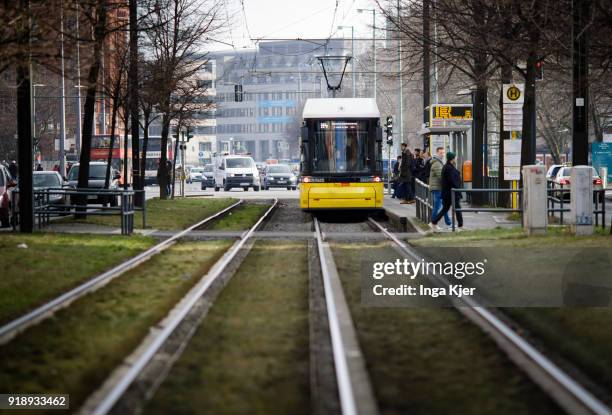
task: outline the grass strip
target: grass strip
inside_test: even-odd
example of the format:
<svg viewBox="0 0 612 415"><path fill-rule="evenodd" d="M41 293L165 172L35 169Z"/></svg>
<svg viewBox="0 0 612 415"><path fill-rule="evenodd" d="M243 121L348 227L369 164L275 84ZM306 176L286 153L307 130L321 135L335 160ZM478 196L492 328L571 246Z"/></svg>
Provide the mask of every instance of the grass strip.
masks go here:
<svg viewBox="0 0 612 415"><path fill-rule="evenodd" d="M458 246L469 247L487 247L492 243L496 246L505 247L554 247L558 246L577 247L612 247L612 236L607 229L596 228L594 234L590 236L573 236L567 227L549 227L546 234L540 235L528 236L522 228L504 228L498 227L490 229L456 232L433 233L424 238L409 241L412 245L427 247L435 246L454 247Z"/></svg>
<svg viewBox="0 0 612 415"><path fill-rule="evenodd" d="M243 204L234 209L226 215L211 224L207 229L211 230L228 231L239 231L248 229L254 225L270 206L268 203L243 203Z"/></svg>
<svg viewBox="0 0 612 415"><path fill-rule="evenodd" d="M0 267L2 274L0 281L0 323L8 321L19 316L98 274L145 250L154 244L154 238L136 236L128 237L118 236L35 233L30 235L16 234L5 234L0 239Z"/></svg>
<svg viewBox="0 0 612 415"><path fill-rule="evenodd" d="M516 264L529 275L536 274L544 281L546 275L553 273L550 277L588 284L591 274L605 275L609 257L604 255L605 248L612 246L612 236L601 231L587 237L573 237L565 228L552 228L543 236L527 237L519 230L465 232L453 237L448 236L429 238L410 242L422 246L431 246L434 241L445 247L463 247L467 246L492 248L514 246L530 248ZM510 316L547 348L555 352L581 369L594 381L611 393L612 377L612 331L601 328L612 326L612 307L584 307L574 306L565 308L558 307L540 308L504 308L503 312ZM610 286L592 287L599 296L607 296L609 305L612 291ZM463 260L480 260L482 255L478 250L465 250ZM568 251L575 248L574 258L567 259ZM563 251L554 251L553 247L562 247Z"/></svg>
<svg viewBox="0 0 612 415"><path fill-rule="evenodd" d="M114 368L137 347L152 326L163 318L186 293L207 271L229 245L228 241L209 241L177 244L97 291L78 300L66 309L59 311L55 316L28 330L9 343L0 347L0 390L4 393L70 393L71 408L78 408L92 391L101 385Z"/></svg>
<svg viewBox="0 0 612 415"><path fill-rule="evenodd" d="M469 414L493 413L498 414L535 413L541 414L560 413L559 408L518 370L485 334L456 311L449 308L417 307L407 308L383 308L365 307L361 305L361 277L363 261L394 261L398 256L389 247L382 244L367 245L361 244L338 244L333 247L336 263L342 281L380 409L382 414L448 414L452 413Z"/></svg>
<svg viewBox="0 0 612 415"><path fill-rule="evenodd" d="M166 200L162 200L158 198L153 198L146 201L147 219L147 228L163 230L173 230L184 229L198 222L232 204L236 200L229 198L182 198ZM72 217L63 218L58 222L71 223L79 223L109 226L120 227L120 216L90 216L85 219L75 219ZM138 229L142 224L142 212L136 211L134 218L134 224Z"/></svg>
<svg viewBox="0 0 612 415"><path fill-rule="evenodd" d="M309 413L309 345L308 322L308 272L306 243L275 241L258 241L236 274L222 292L183 354L174 365L168 377L144 410L148 414L189 413L228 414L244 413L255 414L294 414ZM291 267L286 266L290 257Z"/></svg>

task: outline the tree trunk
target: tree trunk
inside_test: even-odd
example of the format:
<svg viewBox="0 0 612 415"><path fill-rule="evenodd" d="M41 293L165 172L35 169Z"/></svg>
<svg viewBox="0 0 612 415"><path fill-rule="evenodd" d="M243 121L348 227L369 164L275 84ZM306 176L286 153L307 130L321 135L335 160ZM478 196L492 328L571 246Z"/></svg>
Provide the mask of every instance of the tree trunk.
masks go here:
<svg viewBox="0 0 612 415"><path fill-rule="evenodd" d="M167 181L167 160L168 162L167 154L170 118L165 112L162 117L162 126L160 144L161 155L160 164L160 176L158 180L160 189L160 199L167 199L168 195L166 191Z"/></svg>
<svg viewBox="0 0 612 415"><path fill-rule="evenodd" d="M174 148L173 160L172 173L172 199L174 199L175 195L176 173L176 161L178 153L179 140L177 136ZM177 132L180 130L178 126L176 130ZM181 167L184 169L184 166Z"/></svg>
<svg viewBox="0 0 612 415"><path fill-rule="evenodd" d="M113 103L111 111L111 135L109 149L107 157L107 163L105 177L105 189L108 189L110 184L111 169L112 159L113 150L115 142L116 124L116 120L118 105L117 95L115 95L115 99L113 99Z"/></svg>
<svg viewBox="0 0 612 415"><path fill-rule="evenodd" d="M91 145L94 125L93 124L97 86L100 69L106 27L107 15L107 0L98 0L95 12L97 16L97 21L94 30L94 35L93 60L88 73L86 94L84 108L81 151L79 162L78 188L88 188L89 176L89 167L91 156ZM87 203L87 196L81 196L77 198L77 204L85 206ZM80 218L87 217L83 212L74 216Z"/></svg>
<svg viewBox="0 0 612 415"><path fill-rule="evenodd" d="M140 160L140 175L142 182L143 190L144 186L146 165L148 146L148 141L149 137L148 132L149 126L150 112L146 111L143 111L143 137L142 156Z"/></svg>
<svg viewBox="0 0 612 415"><path fill-rule="evenodd" d="M521 149L521 166L535 164L536 132L536 119L535 115L536 107L536 87L535 83L537 56L534 48L529 54L527 60L527 64L525 80L525 91L523 111L522 136Z"/></svg>
<svg viewBox="0 0 612 415"><path fill-rule="evenodd" d="M139 93L138 72L138 31L137 0L129 0L129 59L128 80L129 96L128 100L129 104L131 120L132 150L133 187L135 191L144 189L144 173L140 171L139 113L138 96ZM136 193L134 198L135 206L142 206L143 202L144 194Z"/></svg>
<svg viewBox="0 0 612 415"><path fill-rule="evenodd" d="M18 23L21 34L19 46L23 52L17 64L16 71L17 101L17 124L18 146L18 170L20 190L19 199L20 233L32 233L34 225L33 202L33 174L32 170L33 156L32 128L31 117L32 113L31 102L31 84L29 62L29 36L30 31L29 20L24 12L23 20ZM29 9L29 1L21 0L20 4L24 11Z"/></svg>

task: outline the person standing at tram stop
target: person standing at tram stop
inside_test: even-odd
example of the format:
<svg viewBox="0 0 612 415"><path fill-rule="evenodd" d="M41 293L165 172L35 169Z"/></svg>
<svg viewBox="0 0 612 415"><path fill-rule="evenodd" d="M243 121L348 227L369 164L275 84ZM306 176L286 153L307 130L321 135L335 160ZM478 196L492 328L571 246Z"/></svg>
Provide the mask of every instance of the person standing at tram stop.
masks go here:
<svg viewBox="0 0 612 415"><path fill-rule="evenodd" d="M434 230L439 230L437 224L442 217L452 208L452 193L451 189L461 189L461 179L460 174L456 167L456 161L455 154L451 152L447 152L447 161L442 170L441 176L442 190L442 196L443 206L441 211L434 217L432 219L431 225ZM459 229L463 227L463 219L461 211L457 211L456 215ZM455 193L455 207L459 209L460 205L461 193Z"/></svg>
<svg viewBox="0 0 612 415"><path fill-rule="evenodd" d="M393 191L392 198L398 198L398 192L399 170L401 162L402 157L398 155L396 160L393 164L392 174L392 178L391 183Z"/></svg>
<svg viewBox="0 0 612 415"><path fill-rule="evenodd" d="M402 158L400 166L399 183L400 189L399 198L402 199L401 204L410 204L414 203L414 194L412 186L413 170L414 158L406 143L402 143L401 146L402 154Z"/></svg>
<svg viewBox="0 0 612 415"><path fill-rule="evenodd" d="M442 173L444 162L445 151L444 147L437 147L435 153L429 163L430 165L429 184L431 192L433 198L432 219L436 217L439 212L442 208ZM447 226L451 226L451 220L447 211L444 215L444 220Z"/></svg>

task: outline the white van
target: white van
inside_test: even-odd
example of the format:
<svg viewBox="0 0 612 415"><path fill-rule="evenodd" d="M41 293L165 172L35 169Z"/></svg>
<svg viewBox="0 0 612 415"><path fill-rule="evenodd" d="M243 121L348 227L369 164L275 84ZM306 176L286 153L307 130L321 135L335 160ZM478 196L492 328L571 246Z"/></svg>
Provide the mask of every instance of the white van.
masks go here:
<svg viewBox="0 0 612 415"><path fill-rule="evenodd" d="M241 188L247 191L250 187L255 191L259 191L261 187L260 174L252 157L239 155L223 155L215 159L214 167L215 185L215 192L222 188L227 191L233 188Z"/></svg>

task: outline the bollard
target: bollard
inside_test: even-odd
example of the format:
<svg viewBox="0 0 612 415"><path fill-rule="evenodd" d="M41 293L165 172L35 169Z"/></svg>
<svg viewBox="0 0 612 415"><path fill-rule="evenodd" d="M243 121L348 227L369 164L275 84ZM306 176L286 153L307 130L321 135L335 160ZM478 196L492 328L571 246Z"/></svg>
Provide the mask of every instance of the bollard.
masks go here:
<svg viewBox="0 0 612 415"><path fill-rule="evenodd" d="M591 235L593 232L593 169L589 166L576 166L572 168L570 183L570 218L571 232L576 235Z"/></svg>
<svg viewBox="0 0 612 415"><path fill-rule="evenodd" d="M522 167L523 187L522 197L523 221L523 226L526 230L528 235L546 233L548 211L547 208L547 186L545 166L537 165L530 165Z"/></svg>

